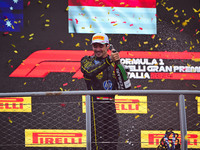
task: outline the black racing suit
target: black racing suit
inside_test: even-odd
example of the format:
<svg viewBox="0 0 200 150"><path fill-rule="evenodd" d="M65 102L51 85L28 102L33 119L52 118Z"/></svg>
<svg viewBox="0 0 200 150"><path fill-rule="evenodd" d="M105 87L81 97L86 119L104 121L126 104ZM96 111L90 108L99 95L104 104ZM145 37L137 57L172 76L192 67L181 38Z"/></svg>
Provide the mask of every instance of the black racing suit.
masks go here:
<svg viewBox="0 0 200 150"><path fill-rule="evenodd" d="M116 113L115 105L114 100L114 95L101 95L97 96L95 95L91 96L91 103L92 125L92 150L115 150L117 149L117 145L119 134L119 125ZM105 58L98 58L95 56L86 56L82 58L81 63L81 70L84 76L85 81L87 85L87 89L90 90L116 90L117 88L117 84L114 71L114 63L111 63L109 56Z"/></svg>

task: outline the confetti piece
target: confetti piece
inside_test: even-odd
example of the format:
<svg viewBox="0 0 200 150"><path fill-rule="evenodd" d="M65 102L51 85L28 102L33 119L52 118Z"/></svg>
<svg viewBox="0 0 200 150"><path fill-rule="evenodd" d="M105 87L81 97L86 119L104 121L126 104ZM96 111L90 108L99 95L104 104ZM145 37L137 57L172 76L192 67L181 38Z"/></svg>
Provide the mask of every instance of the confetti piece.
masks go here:
<svg viewBox="0 0 200 150"><path fill-rule="evenodd" d="M155 35L152 35L151 38L154 39L155 37Z"/></svg>
<svg viewBox="0 0 200 150"><path fill-rule="evenodd" d="M21 38L21 39L26 37L23 35L19 37Z"/></svg>
<svg viewBox="0 0 200 150"><path fill-rule="evenodd" d="M86 41L90 41L90 39L86 38L85 39Z"/></svg>
<svg viewBox="0 0 200 150"><path fill-rule="evenodd" d="M176 104L176 107L178 107L178 101Z"/></svg>
<svg viewBox="0 0 200 150"><path fill-rule="evenodd" d="M133 24L130 24L130 26L133 26Z"/></svg>
<svg viewBox="0 0 200 150"><path fill-rule="evenodd" d="M60 42L62 45L64 43L61 39Z"/></svg>
<svg viewBox="0 0 200 150"><path fill-rule="evenodd" d="M43 14L39 17L43 17L45 15Z"/></svg>
<svg viewBox="0 0 200 150"><path fill-rule="evenodd" d="M142 44L138 43L138 46L141 47L141 45Z"/></svg>
<svg viewBox="0 0 200 150"><path fill-rule="evenodd" d="M160 80L163 82L166 80L164 79Z"/></svg>
<svg viewBox="0 0 200 150"><path fill-rule="evenodd" d="M174 7L167 8L169 7L166 7L167 11L171 11L173 8Z"/></svg>
<svg viewBox="0 0 200 150"><path fill-rule="evenodd" d="M123 44L122 40L121 42L120 40L120 44Z"/></svg>
<svg viewBox="0 0 200 150"><path fill-rule="evenodd" d="M8 118L9 122L12 123L13 123L13 122L9 116Z"/></svg>
<svg viewBox="0 0 200 150"><path fill-rule="evenodd" d="M60 87L60 90L63 91L63 88Z"/></svg>
<svg viewBox="0 0 200 150"><path fill-rule="evenodd" d="M50 20L48 19L46 19L46 22L50 22Z"/></svg>
<svg viewBox="0 0 200 150"><path fill-rule="evenodd" d="M62 103L61 105L60 103L61 107L64 107L62 108L66 107L66 104Z"/></svg>
<svg viewBox="0 0 200 150"><path fill-rule="evenodd" d="M69 83L64 83L63 86L67 86L68 84Z"/></svg>
<svg viewBox="0 0 200 150"><path fill-rule="evenodd" d="M143 87L144 90L148 88L149 87Z"/></svg>
<svg viewBox="0 0 200 150"><path fill-rule="evenodd" d="M153 118L154 115L153 114L149 117L152 118Z"/></svg>
<svg viewBox="0 0 200 150"><path fill-rule="evenodd" d="M74 82L76 80L74 79L71 81Z"/></svg>
<svg viewBox="0 0 200 150"><path fill-rule="evenodd" d="M134 117L136 118L134 119L136 119L140 116L138 115Z"/></svg>
<svg viewBox="0 0 200 150"><path fill-rule="evenodd" d="M46 114L44 113L46 112L42 112L42 115Z"/></svg>
<svg viewBox="0 0 200 150"><path fill-rule="evenodd" d="M148 44L148 41L145 41L144 44Z"/></svg>
<svg viewBox="0 0 200 150"><path fill-rule="evenodd" d="M181 32L185 29L181 29L180 32Z"/></svg>
<svg viewBox="0 0 200 150"><path fill-rule="evenodd" d="M153 80L148 80L149 83L153 83Z"/></svg>
<svg viewBox="0 0 200 150"><path fill-rule="evenodd" d="M197 123L196 126L199 126L199 123Z"/></svg>
<svg viewBox="0 0 200 150"><path fill-rule="evenodd" d="M16 50L14 50L14 53L18 53L18 51Z"/></svg>
<svg viewBox="0 0 200 150"><path fill-rule="evenodd" d="M200 8L199 10L196 10L194 7L193 9L195 13L199 13L200 12Z"/></svg>
<svg viewBox="0 0 200 150"><path fill-rule="evenodd" d="M158 44L156 44L155 47L156 49L158 46Z"/></svg>
<svg viewBox="0 0 200 150"><path fill-rule="evenodd" d="M197 85L193 84L191 85L196 88L197 88Z"/></svg>
<svg viewBox="0 0 200 150"><path fill-rule="evenodd" d="M34 33L33 33L29 35L30 37L34 36Z"/></svg>
<svg viewBox="0 0 200 150"><path fill-rule="evenodd" d="M42 4L42 1L40 0L37 2L40 4Z"/></svg>
<svg viewBox="0 0 200 150"><path fill-rule="evenodd" d="M29 1L28 0L27 6L29 6L31 2Z"/></svg>
<svg viewBox="0 0 200 150"><path fill-rule="evenodd" d="M64 10L67 11L69 10L69 7L68 7Z"/></svg>
<svg viewBox="0 0 200 150"><path fill-rule="evenodd" d="M79 47L80 47L80 43L78 43L74 46Z"/></svg>
<svg viewBox="0 0 200 150"><path fill-rule="evenodd" d="M34 38L32 37L30 38L28 39L31 40Z"/></svg>
<svg viewBox="0 0 200 150"><path fill-rule="evenodd" d="M50 4L47 4L46 6L47 10L50 6Z"/></svg>
<svg viewBox="0 0 200 150"><path fill-rule="evenodd" d="M185 135L184 139L187 140L188 140L188 135Z"/></svg>
<svg viewBox="0 0 200 150"><path fill-rule="evenodd" d="M80 115L77 120L79 123L80 119Z"/></svg>
<svg viewBox="0 0 200 150"><path fill-rule="evenodd" d="M143 30L143 28L139 27L140 30Z"/></svg>
<svg viewBox="0 0 200 150"><path fill-rule="evenodd" d="M72 32L71 35L72 39L74 36L74 34Z"/></svg>
<svg viewBox="0 0 200 150"><path fill-rule="evenodd" d="M76 19L75 18L76 24L78 24L78 20Z"/></svg>
<svg viewBox="0 0 200 150"><path fill-rule="evenodd" d="M45 24L45 27L49 27L51 25L49 24Z"/></svg>

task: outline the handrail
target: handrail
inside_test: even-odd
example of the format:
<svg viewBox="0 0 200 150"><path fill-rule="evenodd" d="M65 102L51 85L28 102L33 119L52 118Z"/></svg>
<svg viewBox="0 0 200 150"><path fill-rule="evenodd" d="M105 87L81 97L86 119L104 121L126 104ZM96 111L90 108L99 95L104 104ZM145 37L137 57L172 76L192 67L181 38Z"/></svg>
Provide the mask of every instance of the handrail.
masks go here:
<svg viewBox="0 0 200 150"><path fill-rule="evenodd" d="M84 91L86 90L83 90L79 91L53 91L35 92L16 92L4 93L0 93L0 97L2 97L9 96L7 97L14 96L53 96L70 95L97 95L118 94L122 95L129 94L172 94L170 95L175 94L175 95L180 94L188 95L195 94L199 94L200 96L200 90L93 90L95 91L90 90Z"/></svg>

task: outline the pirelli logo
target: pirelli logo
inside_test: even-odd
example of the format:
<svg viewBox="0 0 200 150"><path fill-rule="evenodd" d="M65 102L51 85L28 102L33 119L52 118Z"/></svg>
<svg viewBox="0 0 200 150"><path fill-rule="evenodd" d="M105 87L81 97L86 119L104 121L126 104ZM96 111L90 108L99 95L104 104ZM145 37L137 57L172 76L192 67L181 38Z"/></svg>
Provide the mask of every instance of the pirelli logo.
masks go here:
<svg viewBox="0 0 200 150"><path fill-rule="evenodd" d="M115 101L116 111L117 113L138 114L147 114L147 96L122 96L116 95L115 97ZM86 98L84 94L82 97L82 112L85 113L86 111Z"/></svg>
<svg viewBox="0 0 200 150"><path fill-rule="evenodd" d="M41 129L25 129L25 147L86 147L86 131L84 130L63 130Z"/></svg>
<svg viewBox="0 0 200 150"><path fill-rule="evenodd" d="M104 36L96 36L92 38L94 39L92 40L104 40Z"/></svg>
<svg viewBox="0 0 200 150"><path fill-rule="evenodd" d="M0 98L0 112L32 112L32 106L31 97L2 97L4 98Z"/></svg>
<svg viewBox="0 0 200 150"><path fill-rule="evenodd" d="M160 143L160 141L164 136L166 131L162 130L141 130L141 148L157 148ZM187 131L188 148L199 149L200 147L200 131ZM179 138L180 142L181 144L181 132L179 131L174 131L174 132L179 134L178 140Z"/></svg>
<svg viewBox="0 0 200 150"><path fill-rule="evenodd" d="M200 97L198 96L196 96L197 104L197 114L200 114Z"/></svg>

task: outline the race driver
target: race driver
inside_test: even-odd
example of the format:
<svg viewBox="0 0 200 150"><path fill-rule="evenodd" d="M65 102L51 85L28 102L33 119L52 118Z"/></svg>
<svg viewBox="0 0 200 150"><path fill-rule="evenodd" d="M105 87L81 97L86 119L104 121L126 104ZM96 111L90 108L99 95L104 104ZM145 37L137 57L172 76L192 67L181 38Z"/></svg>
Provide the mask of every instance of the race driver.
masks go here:
<svg viewBox="0 0 200 150"><path fill-rule="evenodd" d="M120 60L119 52L112 53L109 57L108 52L110 46L109 39L107 35L103 33L95 33L92 38L92 48L94 52L94 56L86 56L81 59L81 70L83 74L88 90L117 90L117 82L115 77L114 68L114 62ZM91 95L91 102L92 130L92 150L117 150L117 145L119 134L119 126L115 108L114 95L101 95L97 96Z"/></svg>

